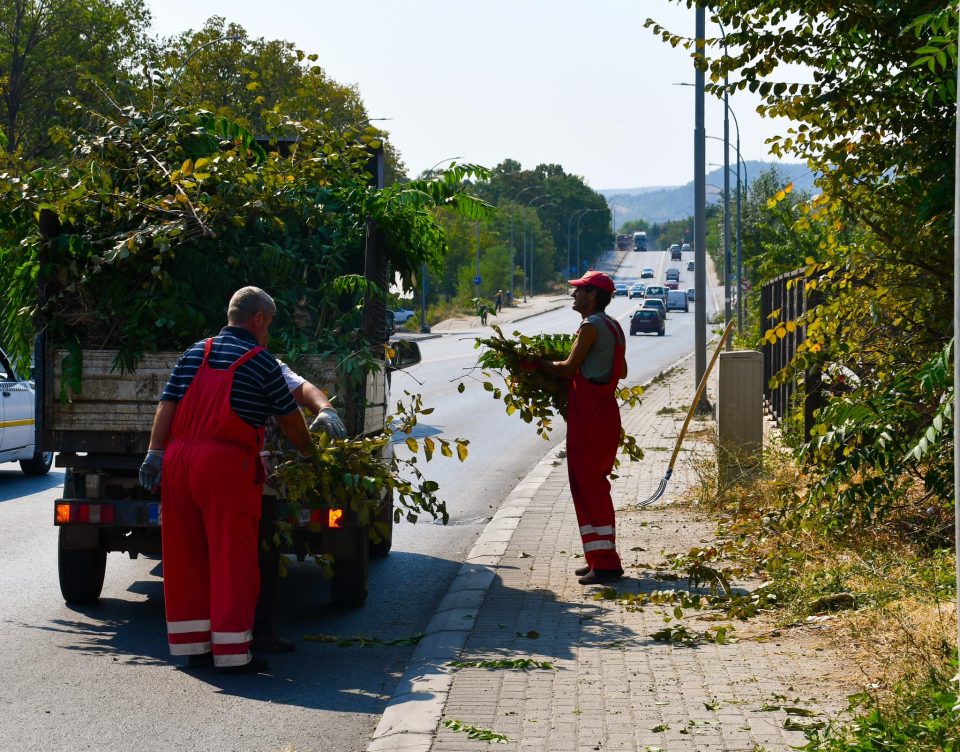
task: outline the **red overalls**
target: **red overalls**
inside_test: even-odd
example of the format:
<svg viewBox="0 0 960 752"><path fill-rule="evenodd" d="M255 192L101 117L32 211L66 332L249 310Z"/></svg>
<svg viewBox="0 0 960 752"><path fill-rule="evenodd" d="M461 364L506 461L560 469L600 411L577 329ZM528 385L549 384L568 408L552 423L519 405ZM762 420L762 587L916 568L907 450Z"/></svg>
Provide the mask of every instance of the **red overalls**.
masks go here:
<svg viewBox="0 0 960 752"><path fill-rule="evenodd" d="M207 365L213 338L207 339L203 362L176 409L163 464L161 491L163 576L169 648L172 655L194 655L212 651L216 667L238 666L249 662L255 606L259 590L258 552L257 541L263 478L259 454L264 438L263 428L255 428L238 417L229 403L235 370L263 349L255 346L227 369L215 369Z"/></svg>
<svg viewBox="0 0 960 752"><path fill-rule="evenodd" d="M625 337L618 323L604 317L604 322L613 334L615 345L610 378L606 384L598 384L585 379L579 368L569 384L567 414L567 461L570 486L579 525L587 565L595 569L615 570L622 568L615 546L615 518L608 476L612 471L619 445L621 425L620 413L615 393L624 362Z"/></svg>

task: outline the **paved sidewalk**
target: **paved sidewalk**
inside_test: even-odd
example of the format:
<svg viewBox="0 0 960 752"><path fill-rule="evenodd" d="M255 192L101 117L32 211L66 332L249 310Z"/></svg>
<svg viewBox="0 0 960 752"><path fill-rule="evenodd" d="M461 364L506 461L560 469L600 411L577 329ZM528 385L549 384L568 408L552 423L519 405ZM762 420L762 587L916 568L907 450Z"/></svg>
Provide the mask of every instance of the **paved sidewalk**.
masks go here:
<svg viewBox="0 0 960 752"><path fill-rule="evenodd" d="M594 600L599 588L579 586L572 570L584 563L561 444L512 492L479 539L431 623L376 730L369 752L388 750L454 752L494 749L552 752L598 750L773 752L804 743L803 732L788 728L840 712L853 688L844 683L845 665L813 631L799 630L723 645L708 643L687 647L655 641L649 635L663 628L674 606L648 605L637 611L611 600ZM693 391L692 358L649 386L642 405L624 414L624 427L645 447L645 462L623 465L613 488L618 517L618 547L628 574L614 585L620 594L687 588L670 573L665 556L712 542L716 528L682 500L697 482L697 464L710 459L712 421L694 421L664 499L643 511L632 506L652 493L663 475ZM450 660L491 660L522 658L551 662L557 670L454 669ZM491 746L443 725L449 719L507 736L508 743ZM700 633L719 622L702 620L688 610L682 621ZM783 707L803 706L823 715L817 719L788 715Z"/></svg>

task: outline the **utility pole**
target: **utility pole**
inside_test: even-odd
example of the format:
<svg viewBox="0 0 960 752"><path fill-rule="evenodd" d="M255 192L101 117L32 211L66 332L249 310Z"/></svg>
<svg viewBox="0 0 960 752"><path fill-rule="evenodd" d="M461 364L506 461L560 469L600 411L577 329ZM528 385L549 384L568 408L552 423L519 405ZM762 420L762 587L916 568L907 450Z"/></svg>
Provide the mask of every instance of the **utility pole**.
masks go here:
<svg viewBox="0 0 960 752"><path fill-rule="evenodd" d="M960 330L960 117L956 122L955 147L955 194L954 217L954 292L953 311L954 337ZM954 466L955 534L956 592L960 595L960 443L956 439L960 434L960 412L955 403L953 411L954 433ZM960 349L955 339L953 349L953 358L954 372L953 377L954 395L960 394ZM960 652L960 597L957 597L957 645ZM960 100L958 100L957 112L960 116ZM960 79L960 70L957 77Z"/></svg>
<svg viewBox="0 0 960 752"><path fill-rule="evenodd" d="M480 221L477 219L476 226L477 233L476 244L476 262L475 285L475 297L480 298Z"/></svg>
<svg viewBox="0 0 960 752"><path fill-rule="evenodd" d="M729 97L727 89L728 81L726 73L724 79L724 217L724 223L723 227L724 235L724 320L725 326L730 322L732 314L731 307L731 292L730 281L731 277L730 218L730 199L729 195L730 185L729 154ZM726 341L726 351L732 350L732 337L728 337ZM724 30L724 53L726 56L726 38Z"/></svg>
<svg viewBox="0 0 960 752"><path fill-rule="evenodd" d="M698 63L695 70L695 129L694 133L695 183L695 294L696 298L695 315L695 387L698 386L706 370L706 187L705 98L705 72ZM705 6L698 4L696 10L696 54L702 58L705 54ZM705 400L701 400L700 405L710 409Z"/></svg>

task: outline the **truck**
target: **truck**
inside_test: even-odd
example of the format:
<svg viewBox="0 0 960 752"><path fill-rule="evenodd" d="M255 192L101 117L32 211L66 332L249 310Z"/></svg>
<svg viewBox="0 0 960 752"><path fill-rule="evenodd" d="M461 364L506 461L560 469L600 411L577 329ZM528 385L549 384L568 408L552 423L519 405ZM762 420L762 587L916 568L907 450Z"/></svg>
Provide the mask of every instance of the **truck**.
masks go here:
<svg viewBox="0 0 960 752"><path fill-rule="evenodd" d="M618 251L626 251L630 249L631 244L632 240L630 235L626 234L618 234L616 237L616 247Z"/></svg>
<svg viewBox="0 0 960 752"><path fill-rule="evenodd" d="M633 251L647 251L647 237L645 232L641 231L636 231L633 236Z"/></svg>
<svg viewBox="0 0 960 752"><path fill-rule="evenodd" d="M53 520L58 530L58 573L60 589L65 602L83 604L97 601L102 591L108 552L121 552L134 559L141 555L160 557L162 516L159 496L142 489L137 473L145 455L157 402L181 352L165 351L143 353L132 370L117 370L115 350L83 345L79 353L43 332L37 337L34 356L39 370L36 386L37 443L44 453L56 453L56 466L65 468L63 492L53 503ZM335 604L360 607L367 599L369 559L388 554L392 544L393 499L387 494L371 500L366 521L355 510L338 508L301 510L284 551L301 561L319 555L333 557L330 593ZM296 371L332 396L352 437L382 432L388 413L390 371L420 362L417 343L399 340L386 349L388 326L383 298L368 292L363 301L363 332L375 355L376 363L359 382L341 377L335 363L315 355L287 360ZM388 267L376 232L369 232L359 260L367 278L387 289ZM378 154L377 185L382 187L382 150Z"/></svg>

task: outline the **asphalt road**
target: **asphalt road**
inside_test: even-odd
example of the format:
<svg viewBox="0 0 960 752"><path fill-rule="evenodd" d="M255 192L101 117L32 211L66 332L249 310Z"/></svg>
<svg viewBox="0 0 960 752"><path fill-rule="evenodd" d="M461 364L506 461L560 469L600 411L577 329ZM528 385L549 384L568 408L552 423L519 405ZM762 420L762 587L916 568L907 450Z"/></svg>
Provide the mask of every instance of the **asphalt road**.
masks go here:
<svg viewBox="0 0 960 752"><path fill-rule="evenodd" d="M565 432L559 424L547 443L531 427L511 415L468 375L476 356L472 341L483 329L421 342L423 362L408 373L393 376L394 398L405 390L422 392L426 404L436 408L417 433L470 438L470 456L464 464L440 457L423 467L428 476L438 481L452 517L447 527L425 521L397 526L392 555L372 564L370 598L363 609L343 610L330 606L323 577L310 565L293 566L281 589L278 619L283 633L299 642L297 653L272 658L272 676L222 677L209 670L185 670L169 663L165 639L159 562L110 554L102 600L97 606L80 608L64 605L57 584L56 531L52 523L52 503L62 482L62 470L39 479L23 477L15 464L0 465L0 678L0 750L280 750L346 752L364 749L411 651L410 646L351 648L301 639L308 634L364 635L391 641L421 632L472 544L507 493ZM642 383L692 350L694 313L670 313L665 337L645 336L628 338L629 383ZM579 317L567 307L510 326L524 332L573 332ZM640 266L654 266L659 281L669 263L662 252L631 253L614 277L628 285L639 279ZM620 297L608 310L625 324L637 302ZM680 287L692 286L692 273L683 272ZM466 376L468 387L461 395L455 385Z"/></svg>

